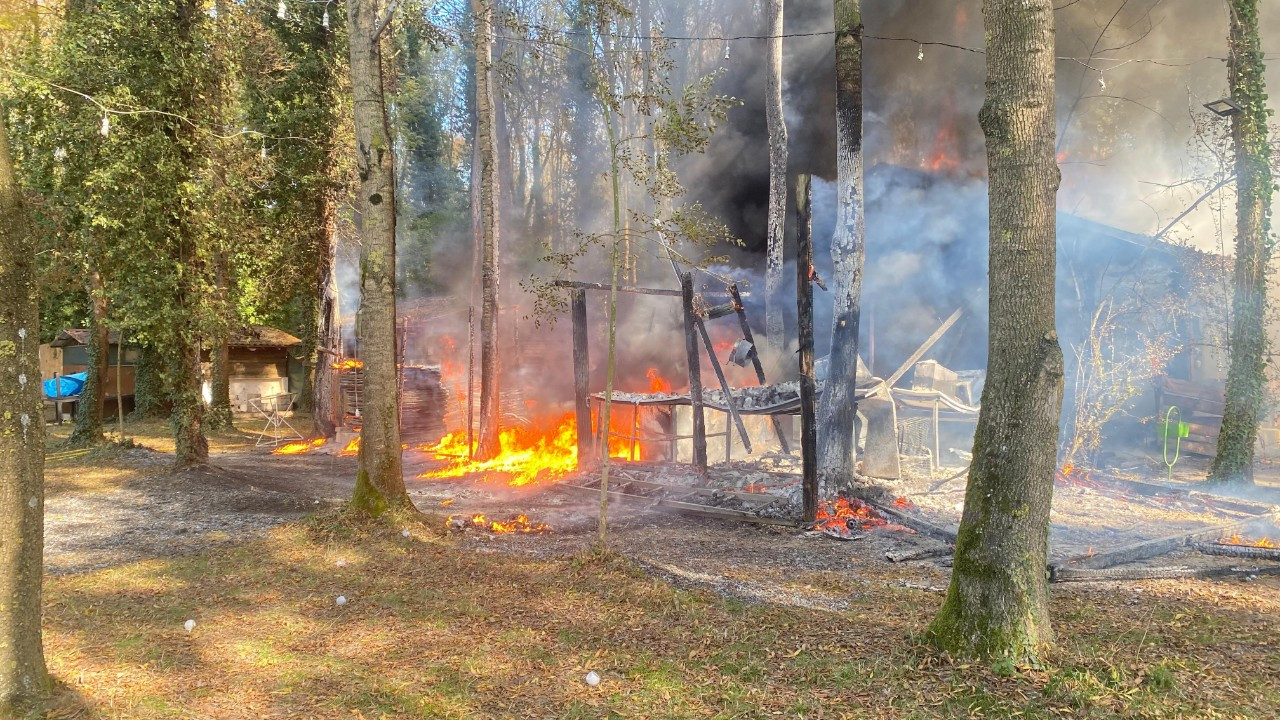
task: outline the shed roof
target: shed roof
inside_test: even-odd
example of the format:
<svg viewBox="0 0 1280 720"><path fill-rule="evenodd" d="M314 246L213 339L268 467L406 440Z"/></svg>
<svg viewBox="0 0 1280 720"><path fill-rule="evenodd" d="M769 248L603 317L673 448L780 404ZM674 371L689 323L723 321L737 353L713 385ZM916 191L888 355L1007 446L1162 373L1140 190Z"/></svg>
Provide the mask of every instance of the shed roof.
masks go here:
<svg viewBox="0 0 1280 720"><path fill-rule="evenodd" d="M241 330L232 332L228 342L231 347L288 348L302 343L300 339L288 333L278 329L265 326L248 326Z"/></svg>
<svg viewBox="0 0 1280 720"><path fill-rule="evenodd" d="M90 339L90 329L64 329L48 344L52 347L57 348L71 347L88 344ZM116 344L119 340L119 331L111 330L108 334L108 344Z"/></svg>
<svg viewBox="0 0 1280 720"><path fill-rule="evenodd" d="M229 343L231 347L270 348L286 348L301 344L301 339L281 330L265 326L248 326L241 330L232 332ZM65 329L60 332L54 340L50 342L50 346L57 348L71 347L89 344L90 329ZM119 339L119 332L112 329L109 333L109 344L116 344Z"/></svg>

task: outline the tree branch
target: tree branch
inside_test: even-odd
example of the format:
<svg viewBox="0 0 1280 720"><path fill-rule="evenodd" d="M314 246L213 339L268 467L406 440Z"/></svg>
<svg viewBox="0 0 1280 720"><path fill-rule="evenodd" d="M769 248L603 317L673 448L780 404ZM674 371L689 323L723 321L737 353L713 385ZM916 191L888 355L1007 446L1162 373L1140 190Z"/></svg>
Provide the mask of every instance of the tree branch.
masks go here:
<svg viewBox="0 0 1280 720"><path fill-rule="evenodd" d="M394 15L398 0L391 0L387 7L383 16L378 21L373 33L372 42L377 43L383 33L389 25Z"/></svg>

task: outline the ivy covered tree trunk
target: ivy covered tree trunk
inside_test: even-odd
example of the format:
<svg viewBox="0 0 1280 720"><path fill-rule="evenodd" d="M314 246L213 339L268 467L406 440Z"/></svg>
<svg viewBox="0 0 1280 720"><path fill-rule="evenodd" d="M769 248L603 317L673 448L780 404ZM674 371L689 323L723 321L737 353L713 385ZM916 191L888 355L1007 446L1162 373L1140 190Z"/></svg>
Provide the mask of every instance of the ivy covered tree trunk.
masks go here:
<svg viewBox="0 0 1280 720"><path fill-rule="evenodd" d="M204 295L207 289L207 267L200 240L201 230L190 209L183 207L176 210L172 230L173 261L178 273L173 310L168 314L167 375L173 407L172 421L175 435L175 463L179 468L203 464L208 461L208 443L205 434L204 402L202 397L201 344L202 317L207 311ZM196 0L180 0L176 5L177 21L177 42L186 59L194 62L200 44L196 35L197 27L204 15ZM171 118L169 133L176 143L181 166L189 176L193 176L200 161L196 131L177 118ZM199 111L199 88L184 85L175 92L175 114L184 117L195 117Z"/></svg>
<svg viewBox="0 0 1280 720"><path fill-rule="evenodd" d="M229 341L231 316L234 311L229 300L229 260L226 250L219 250L214 257L214 273L216 301L219 316L214 324L215 331L210 344L211 375L210 380L210 400L207 418L208 429L218 430L232 427L232 413L230 395L230 374Z"/></svg>
<svg viewBox="0 0 1280 720"><path fill-rule="evenodd" d="M766 108L769 137L769 184L766 275L765 279L766 341L776 356L780 356L786 343L784 312L785 303L780 295L784 266L784 238L787 195L788 133L784 115L782 93L782 67L784 16L784 0L766 0L766 15L768 22Z"/></svg>
<svg viewBox="0 0 1280 720"><path fill-rule="evenodd" d="M499 365L497 357L498 332L499 252L499 183L497 178L498 160L494 139L496 122L493 87L492 34L493 9L492 0L471 0L475 19L476 85L476 141L480 156L480 213L482 229L481 359L479 429L476 457L480 459L492 458L500 452L499 437L501 418L499 380Z"/></svg>
<svg viewBox="0 0 1280 720"><path fill-rule="evenodd" d="M395 281L395 209L393 151L386 121L381 53L376 31L378 21L375 0L351 0L348 4L350 67L354 106L361 246L361 303L358 327L364 370L363 416L357 480L352 499L352 508L375 516L395 507L412 507L403 481L399 417Z"/></svg>
<svg viewBox="0 0 1280 720"><path fill-rule="evenodd" d="M41 596L43 536L43 478L45 437L43 403L38 355L39 329L35 258L36 240L15 179L4 120L0 113L0 717L17 716L46 692L49 682L43 656L41 630Z"/></svg>
<svg viewBox="0 0 1280 720"><path fill-rule="evenodd" d="M833 290L834 300L831 348L827 376L818 413L818 467L821 481L828 488L851 485L855 466L854 420L856 413L855 387L859 353L859 327L865 228L863 188L862 65L863 26L859 0L834 0L835 23L837 174L837 220L831 249L834 265Z"/></svg>
<svg viewBox="0 0 1280 720"><path fill-rule="evenodd" d="M1259 29L1259 0L1229 0L1230 29L1228 67L1230 95L1243 109L1232 117L1231 133L1235 149L1237 193L1237 230L1234 273L1235 289L1232 307L1232 326L1229 347L1230 357L1223 420L1209 482L1253 484L1254 451L1262 408L1268 343L1265 330L1267 273L1270 260L1270 221L1274 179L1271 174L1263 55Z"/></svg>
<svg viewBox="0 0 1280 720"><path fill-rule="evenodd" d="M69 440L70 444L84 446L104 443L103 428L103 411L106 378L109 361L109 329L107 323L107 302L101 274L96 271L89 271L89 293L91 312L86 379L76 410L75 427Z"/></svg>
<svg viewBox="0 0 1280 720"><path fill-rule="evenodd" d="M1052 0L984 0L987 48L986 100L979 117L986 138L989 172L990 237L989 336L988 365L951 580L944 603L927 634L940 649L959 656L1033 661L1051 640L1046 569L1049 522L1063 386L1063 359L1055 329L1056 199L1059 177L1054 148L1055 122L1054 14Z"/></svg>

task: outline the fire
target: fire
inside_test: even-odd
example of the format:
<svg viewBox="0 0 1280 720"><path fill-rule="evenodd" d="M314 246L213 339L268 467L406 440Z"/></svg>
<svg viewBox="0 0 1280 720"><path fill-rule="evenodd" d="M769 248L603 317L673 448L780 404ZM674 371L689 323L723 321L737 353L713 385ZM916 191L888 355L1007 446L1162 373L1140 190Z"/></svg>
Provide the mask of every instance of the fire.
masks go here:
<svg viewBox="0 0 1280 720"><path fill-rule="evenodd" d="M823 501L818 508L814 528L832 534L849 537L856 531L867 531L877 528L915 533L912 529L886 521L883 516L870 506L858 499L848 499L841 497L833 501Z"/></svg>
<svg viewBox="0 0 1280 720"><path fill-rule="evenodd" d="M360 437L354 437L339 453L340 456L353 456L359 453L360 441Z"/></svg>
<svg viewBox="0 0 1280 720"><path fill-rule="evenodd" d="M856 524L858 529L865 530L888 524L872 507L857 499L851 500L841 497L833 501L823 501L817 510L815 528L822 530L833 531L840 534L846 534L851 528L851 523Z"/></svg>
<svg viewBox="0 0 1280 720"><path fill-rule="evenodd" d="M933 147L925 159L924 164L925 168L932 172L950 172L955 170L960 166L960 162L957 150L957 136L955 127L949 122L941 125L934 139Z"/></svg>
<svg viewBox="0 0 1280 720"><path fill-rule="evenodd" d="M1247 537L1243 537L1238 534L1233 534L1231 537L1218 540L1220 544L1264 548L1276 548L1277 546L1273 541L1266 537L1263 537L1255 541Z"/></svg>
<svg viewBox="0 0 1280 720"><path fill-rule="evenodd" d="M499 437L499 453L489 460L467 460L468 450L465 431L452 431L435 445L421 448L425 451L452 463L442 470L429 471L417 477L424 479L453 479L475 474L502 473L510 476L509 486L522 486L540 479L556 479L576 470L578 466L577 432L574 413L568 413L546 429L514 427L502 430ZM610 458L627 459L632 455L630 441L620 438L610 438ZM631 430L615 415L611 420L612 429L616 432L630 434ZM473 440L473 450L477 443Z"/></svg>
<svg viewBox="0 0 1280 720"><path fill-rule="evenodd" d="M273 454L285 455L302 454L323 446L326 442L326 438L316 438L311 440L307 440L288 443L273 450Z"/></svg>
<svg viewBox="0 0 1280 720"><path fill-rule="evenodd" d="M464 528L470 526L484 529L496 534L517 533L542 533L550 531L550 527L544 523L531 523L525 514L520 514L508 521L489 520L482 514L476 514L464 521L459 520L457 516L450 516L446 521L446 527L453 528Z"/></svg>
<svg viewBox="0 0 1280 720"><path fill-rule="evenodd" d="M652 367L647 370L646 376L649 381L649 389L651 393L666 393L668 394L672 392L672 385L666 380L659 375L657 369Z"/></svg>
<svg viewBox="0 0 1280 720"><path fill-rule="evenodd" d="M332 364L332 368L341 371L346 371L363 368L364 364L361 360L353 358L348 358Z"/></svg>

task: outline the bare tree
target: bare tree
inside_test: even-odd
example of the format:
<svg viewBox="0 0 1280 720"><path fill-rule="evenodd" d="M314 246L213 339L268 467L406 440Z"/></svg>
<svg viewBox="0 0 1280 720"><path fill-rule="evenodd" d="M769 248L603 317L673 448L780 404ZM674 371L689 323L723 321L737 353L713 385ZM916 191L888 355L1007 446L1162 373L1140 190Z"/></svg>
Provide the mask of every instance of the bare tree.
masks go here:
<svg viewBox="0 0 1280 720"><path fill-rule="evenodd" d="M42 650L41 609L44 492L43 481L45 434L38 354L39 326L35 262L36 240L15 179L4 119L0 116L0 520L0 716L18 716L24 707L48 690L48 678Z"/></svg>
<svg viewBox="0 0 1280 720"><path fill-rule="evenodd" d="M787 194L788 134L783 110L782 89L782 62L784 19L784 0L767 0L766 16L768 20L766 109L769 134L769 183L767 257L765 283L766 339L769 347L777 356L782 353L786 339L783 309L785 305L780 295L783 274L785 217Z"/></svg>
<svg viewBox="0 0 1280 720"><path fill-rule="evenodd" d="M1052 0L985 0L987 59L986 99L979 118L986 138L990 185L990 258L988 375L982 398L952 576L946 599L927 633L940 649L963 656L1035 660L1041 648L1052 641L1046 571L1049 520L1063 388L1063 358L1055 329L1056 195L1060 179L1055 159L1055 28Z"/></svg>
<svg viewBox="0 0 1280 720"><path fill-rule="evenodd" d="M476 142L480 159L480 216L482 231L481 363L479 436L476 456L481 459L491 458L500 451L499 436L501 417L497 353L498 335L499 243L499 207L498 159L494 139L496 121L493 88L493 60L492 56L493 0L471 0L475 17L476 89Z"/></svg>
<svg viewBox="0 0 1280 720"><path fill-rule="evenodd" d="M854 468L854 420L856 412L855 388L858 359L859 326L865 227L863 188L862 109L862 51L863 27L859 0L835 0L836 109L837 157L837 221L832 244L834 267L833 289L834 303L831 349L827 376L819 410L818 467L822 481L828 485L851 484Z"/></svg>
<svg viewBox="0 0 1280 720"><path fill-rule="evenodd" d="M1267 122L1268 115L1263 58L1260 38L1257 0L1230 0L1228 74L1232 97L1242 110L1232 117L1232 138L1235 149L1237 185L1237 229L1234 276L1235 284L1229 352L1230 357L1223 420L1216 453L1209 475L1209 482L1253 483L1253 459L1264 395L1267 340L1265 329L1267 272L1270 259L1270 225L1273 188Z"/></svg>
<svg viewBox="0 0 1280 720"><path fill-rule="evenodd" d="M395 209L393 151L387 127L379 36L391 18L377 18L375 0L351 0L348 4L350 72L354 104L357 173L359 177L358 204L361 215L361 298L359 336L364 364L364 385L362 430L357 481L352 500L353 508L375 515L394 507L413 507L403 482L399 416L395 281Z"/></svg>

